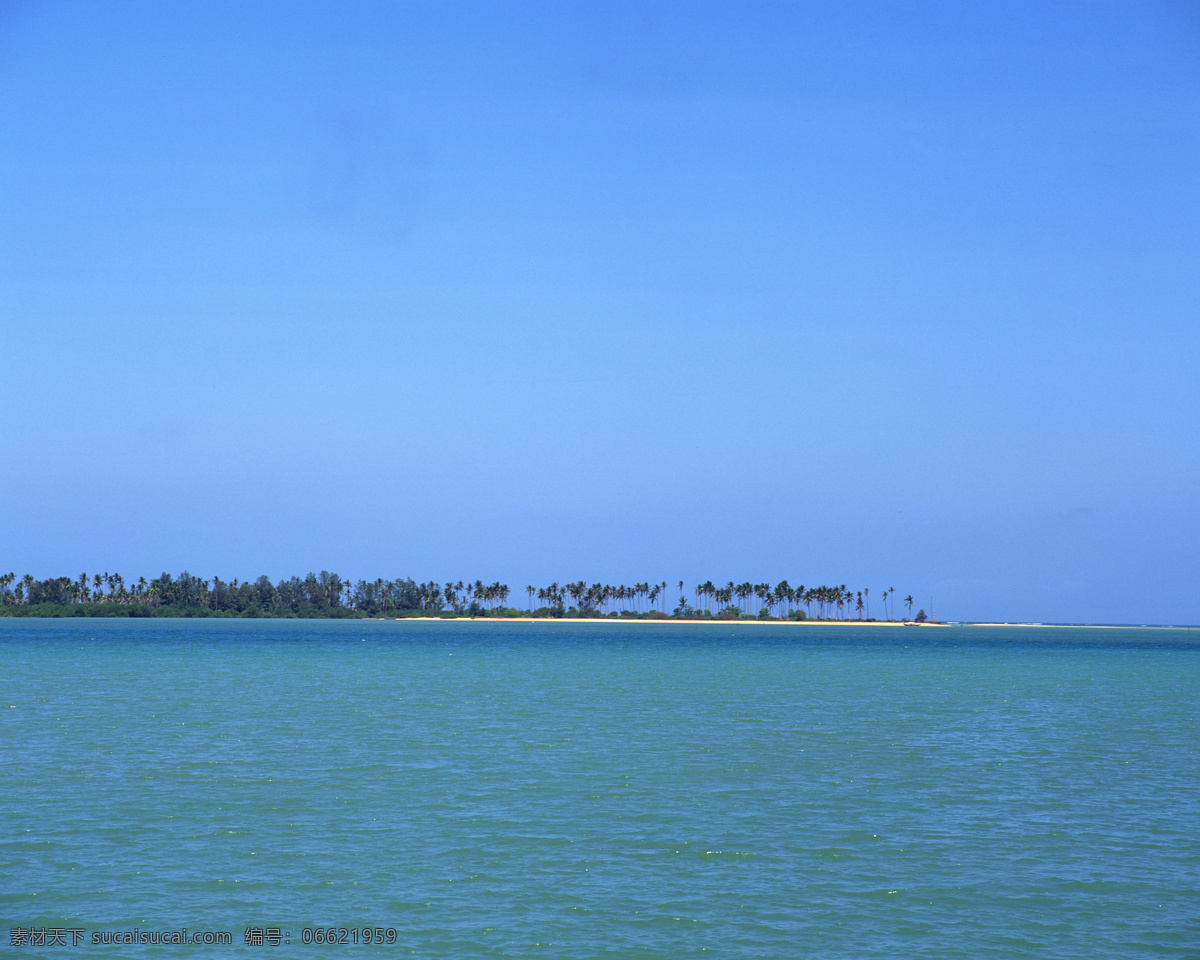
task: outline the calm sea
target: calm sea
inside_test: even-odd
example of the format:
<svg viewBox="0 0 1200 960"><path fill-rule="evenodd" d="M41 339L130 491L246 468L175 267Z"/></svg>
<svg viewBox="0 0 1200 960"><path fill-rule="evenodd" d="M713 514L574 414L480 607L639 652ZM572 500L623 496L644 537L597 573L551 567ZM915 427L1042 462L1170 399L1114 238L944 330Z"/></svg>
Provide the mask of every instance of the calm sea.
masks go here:
<svg viewBox="0 0 1200 960"><path fill-rule="evenodd" d="M641 624L625 625L361 622L0 620L0 955L73 957L784 958L1200 958L1200 631L1161 629L922 628ZM178 930L232 933L232 945L99 945L92 937ZM14 935L59 929L67 945L14 946ZM330 927L357 930L358 945L313 943ZM376 929L394 944L363 945L362 928Z"/></svg>

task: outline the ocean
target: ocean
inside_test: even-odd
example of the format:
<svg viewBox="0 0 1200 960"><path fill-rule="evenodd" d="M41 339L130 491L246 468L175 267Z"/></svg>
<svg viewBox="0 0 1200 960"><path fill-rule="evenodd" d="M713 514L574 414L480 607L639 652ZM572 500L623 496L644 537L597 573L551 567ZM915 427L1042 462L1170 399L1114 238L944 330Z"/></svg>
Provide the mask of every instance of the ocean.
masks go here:
<svg viewBox="0 0 1200 960"><path fill-rule="evenodd" d="M1200 631L1158 628L917 627L717 624L158 620L0 620L0 955L81 957L760 958L1200 958Z"/></svg>

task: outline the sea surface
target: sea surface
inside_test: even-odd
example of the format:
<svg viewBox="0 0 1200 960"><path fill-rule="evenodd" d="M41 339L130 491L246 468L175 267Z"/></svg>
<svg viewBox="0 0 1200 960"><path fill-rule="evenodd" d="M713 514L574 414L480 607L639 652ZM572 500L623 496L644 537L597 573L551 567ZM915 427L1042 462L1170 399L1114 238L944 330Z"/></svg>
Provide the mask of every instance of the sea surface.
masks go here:
<svg viewBox="0 0 1200 960"><path fill-rule="evenodd" d="M0 620L0 956L104 957L739 958L1200 958L1200 630L1066 628L199 620ZM231 933L231 945L105 945L93 937L177 930ZM78 945L15 946L14 931L84 931ZM355 929L359 943L322 943L327 928ZM385 938L384 945L362 943L364 927Z"/></svg>

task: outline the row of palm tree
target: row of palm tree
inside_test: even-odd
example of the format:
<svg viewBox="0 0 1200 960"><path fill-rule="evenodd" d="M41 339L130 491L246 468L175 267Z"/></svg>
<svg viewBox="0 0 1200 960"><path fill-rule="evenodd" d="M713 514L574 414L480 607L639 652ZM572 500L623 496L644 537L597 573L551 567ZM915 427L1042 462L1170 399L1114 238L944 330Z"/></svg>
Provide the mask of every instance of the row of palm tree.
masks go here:
<svg viewBox="0 0 1200 960"><path fill-rule="evenodd" d="M538 609L565 610L569 596L573 607L580 611L592 611L607 614L614 612L629 612L644 613L656 610L666 614L667 581L652 584L648 582L636 583L632 586L595 583L590 585L584 580L562 584L554 582L545 587L526 586L525 590L528 596L528 609L532 612L534 596L539 602Z"/></svg>
<svg viewBox="0 0 1200 960"><path fill-rule="evenodd" d="M844 584L832 587L825 585L807 588L803 585L793 587L784 579L772 588L770 584L745 582L737 584L730 580L724 587L718 587L710 580L696 586L695 591L700 609L712 613L714 606L719 610L754 615L791 616L793 607L804 606L806 615L811 618L815 604L817 619L848 619L854 610L858 619L870 618L869 603L869 587L857 592L848 590ZM887 599L896 591L892 586L882 592L884 603L884 619L894 619L894 613L888 613ZM910 611L914 602L910 594L904 599Z"/></svg>
<svg viewBox="0 0 1200 960"><path fill-rule="evenodd" d="M239 612L249 609L304 611L342 609L372 615L401 611L448 611L456 613L513 612L507 605L511 589L498 581L486 585L482 580L419 583L410 578L349 581L327 571L272 583L265 575L252 581L202 579L185 572L174 578L169 573L148 581L144 576L129 586L120 574L109 573L37 580L29 573L18 579L14 573L0 575L0 604L50 604L108 603L190 607ZM802 610L807 619L870 619L869 590L851 591L843 584L835 586L793 587L785 580L776 584L729 581L722 587L709 580L695 586L696 607L686 602L683 580L675 582L680 598L674 609L675 616L716 615L794 617ZM670 594L668 581L613 585L580 581L525 587L528 612L543 611L560 615L570 607L580 614L667 614ZM895 588L883 589L884 619L894 620ZM903 599L910 617L914 601L910 594Z"/></svg>
<svg viewBox="0 0 1200 960"><path fill-rule="evenodd" d="M855 613L858 619L870 619L868 588L853 593L844 586L791 587L785 579L772 587L769 583L729 582L721 588L709 580L695 587L696 607L692 608L684 599L684 581L676 581L680 596L675 612L681 615L696 611L709 615L722 612L737 615L790 617L803 605L806 618L815 615L819 619L849 619ZM632 586L595 583L590 586L583 580L560 585L557 581L544 587L526 586L527 609L566 610L570 597L570 606L581 612L593 611L606 615L613 613L643 613L654 610L667 614L668 583L636 583ZM888 601L896 591L890 587L882 591L885 619L894 619L894 612L888 611ZM904 600L911 614L913 599L910 594Z"/></svg>
<svg viewBox="0 0 1200 960"><path fill-rule="evenodd" d="M265 575L253 581L201 579L185 571L175 578L166 573L149 581L144 576L128 587L120 574L81 574L78 578L62 577L37 580L30 573L18 579L14 573L0 575L0 604L83 604L90 603L188 607L224 611L258 609L263 611L345 609L371 614L417 610L462 612L493 609L508 602L509 587L498 582L415 582L410 578L351 582L327 571L301 578L295 577L273 583Z"/></svg>
<svg viewBox="0 0 1200 960"><path fill-rule="evenodd" d="M120 574L98 573L90 577L82 572L77 579L62 577L40 582L27 573L18 580L14 572L0 575L0 599L7 603L39 602L33 599L39 589L63 598L61 602L79 603L90 602L127 602L148 596L149 585L144 576L129 588Z"/></svg>
<svg viewBox="0 0 1200 960"><path fill-rule="evenodd" d="M247 607L270 608L339 608L351 587L337 575L325 571L302 578L295 577L273 584L265 575L252 582L233 578L229 583L216 576L210 580L199 578L185 571L176 578L166 573L151 580L142 577L128 587L121 574L50 578L38 580L28 573L18 580L13 573L0 575L0 603L5 605L24 604L114 604L148 606L196 607L215 610L240 610Z"/></svg>

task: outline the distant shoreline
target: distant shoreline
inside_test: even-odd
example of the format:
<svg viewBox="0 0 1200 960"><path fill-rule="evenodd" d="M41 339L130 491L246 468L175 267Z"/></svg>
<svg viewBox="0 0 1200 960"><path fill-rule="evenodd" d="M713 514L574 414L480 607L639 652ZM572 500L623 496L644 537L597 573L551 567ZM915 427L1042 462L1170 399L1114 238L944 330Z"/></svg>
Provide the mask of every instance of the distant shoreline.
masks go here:
<svg viewBox="0 0 1200 960"><path fill-rule="evenodd" d="M638 615L605 617L543 616L471 616L467 615L419 616L369 616L348 612L322 616L242 615L204 611L192 611L157 614L141 608L115 606L100 613L68 608L25 614L16 612L18 607L0 607L0 620L92 619L113 620L140 619L176 620L335 620L361 622L413 622L550 624L606 624L747 625L855 627L955 627L1120 630L1129 629L1182 630L1200 629L1200 625L1176 624L1104 624L1082 623L940 621L892 620L761 618L749 616L740 618L656 616Z"/></svg>
<svg viewBox="0 0 1200 960"><path fill-rule="evenodd" d="M185 570L177 578L165 572L160 577L127 582L117 573L55 577L39 580L31 574L0 573L0 616L201 616L334 618L341 617L393 619L432 616L524 618L518 603L509 607L510 587L498 581L417 582L411 578L350 581L326 570L272 582L265 574L251 581L198 578ZM541 587L526 585L526 614L531 618L595 620L626 619L741 620L809 619L815 604L818 620L870 621L869 588L851 592L844 583L837 586L792 587L784 579L777 584L730 581L722 588L710 580L695 586L696 607L688 603L684 580L676 581L680 599L672 614L668 614L670 581L612 585L580 580ZM894 618L895 587L877 592L877 602L883 601L884 623ZM908 609L908 621L924 622L929 618L908 594L902 602Z"/></svg>
<svg viewBox="0 0 1200 960"><path fill-rule="evenodd" d="M737 619L668 617L662 618L617 617L605 618L555 617L364 617L356 619L379 621L460 622L464 620L476 622L559 623L592 623L615 624L645 623L656 624L711 624L715 625L738 624L781 625L878 626L890 627L909 626L925 627L930 626L949 626L939 622L856 620L835 620L764 618L749 617Z"/></svg>
<svg viewBox="0 0 1200 960"><path fill-rule="evenodd" d="M1159 624L1091 624L1083 623L928 621L828 620L763 619L751 618L722 620L714 618L674 618L652 619L629 618L525 617L364 617L354 619L378 622L442 622L529 623L670 624L749 625L861 627L932 627L939 628L962 627L1006 627L1060 629L1200 629L1200 626Z"/></svg>

